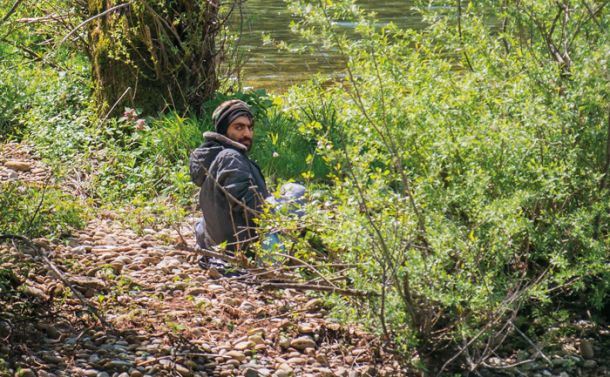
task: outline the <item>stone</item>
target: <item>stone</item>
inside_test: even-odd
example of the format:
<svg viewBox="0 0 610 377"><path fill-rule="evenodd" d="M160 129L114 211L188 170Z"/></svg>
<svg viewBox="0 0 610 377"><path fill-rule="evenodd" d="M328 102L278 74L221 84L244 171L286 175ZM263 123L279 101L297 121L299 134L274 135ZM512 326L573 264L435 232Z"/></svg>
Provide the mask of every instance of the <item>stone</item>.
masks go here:
<svg viewBox="0 0 610 377"><path fill-rule="evenodd" d="M211 293L216 293L221 292L225 290L223 286L221 285L212 284L208 286L209 291L213 292Z"/></svg>
<svg viewBox="0 0 610 377"><path fill-rule="evenodd" d="M215 268L214 267L210 267L207 273L210 278L214 280L222 278L222 274Z"/></svg>
<svg viewBox="0 0 610 377"><path fill-rule="evenodd" d="M193 296L198 296L206 293L207 292L206 289L205 289L201 287L194 287L186 290L186 295Z"/></svg>
<svg viewBox="0 0 610 377"><path fill-rule="evenodd" d="M88 245L81 245L79 246L73 247L72 250L73 253L80 254L91 251L92 250L92 246Z"/></svg>
<svg viewBox="0 0 610 377"><path fill-rule="evenodd" d="M312 313L318 312L323 306L323 300L319 299L318 297L307 302L304 306L305 311Z"/></svg>
<svg viewBox="0 0 610 377"><path fill-rule="evenodd" d="M17 377L36 377L36 375L31 369L27 368L26 369L22 369L18 371L15 375Z"/></svg>
<svg viewBox="0 0 610 377"><path fill-rule="evenodd" d="M566 372L564 371L560 373L558 377L570 377L570 375Z"/></svg>
<svg viewBox="0 0 610 377"><path fill-rule="evenodd" d="M240 342L235 345L234 348L235 350L242 351L252 348L254 345L254 343L250 341L243 341L245 342Z"/></svg>
<svg viewBox="0 0 610 377"><path fill-rule="evenodd" d="M251 342L257 345L261 344L265 344L265 342L263 338L259 335L253 335L248 338L248 340Z"/></svg>
<svg viewBox="0 0 610 377"><path fill-rule="evenodd" d="M82 372L82 374L83 376L88 377L97 377L99 371L98 371L94 369L87 369Z"/></svg>
<svg viewBox="0 0 610 377"><path fill-rule="evenodd" d="M245 377L259 377L260 375L258 371L256 369L252 368L246 368L245 370L244 368L243 375Z"/></svg>
<svg viewBox="0 0 610 377"><path fill-rule="evenodd" d="M4 166L10 169L17 171L26 172L31 170L33 166L29 163L24 161L14 160L9 160L4 163Z"/></svg>
<svg viewBox="0 0 610 377"><path fill-rule="evenodd" d="M291 365L302 365L307 364L307 360L305 358L299 357L294 357L287 360L287 363Z"/></svg>
<svg viewBox="0 0 610 377"><path fill-rule="evenodd" d="M581 356L585 359L593 359L594 355L593 345L592 345L591 341L590 341L586 339L582 339L580 343L580 350Z"/></svg>
<svg viewBox="0 0 610 377"><path fill-rule="evenodd" d="M43 325L42 328L46 333L49 338L54 339L58 339L61 335L61 334L54 325Z"/></svg>
<svg viewBox="0 0 610 377"><path fill-rule="evenodd" d="M163 270L169 272L173 269L177 268L182 266L182 262L178 259L174 257L166 257L157 264L155 268Z"/></svg>
<svg viewBox="0 0 610 377"><path fill-rule="evenodd" d="M554 367L560 368L565 366L570 362L568 361L570 360L559 357L559 358L552 359L552 363Z"/></svg>
<svg viewBox="0 0 610 377"><path fill-rule="evenodd" d="M279 341L279 346L283 349L287 349L289 348L291 343L289 339L284 337L281 337Z"/></svg>
<svg viewBox="0 0 610 377"><path fill-rule="evenodd" d="M191 377L192 375L192 371L183 365L179 364L175 364L175 370L183 377Z"/></svg>
<svg viewBox="0 0 610 377"><path fill-rule="evenodd" d="M70 278L70 282L73 284L85 289L91 289L95 291L102 290L106 289L106 285L104 281L98 278L81 276L75 276Z"/></svg>
<svg viewBox="0 0 610 377"><path fill-rule="evenodd" d="M47 301L49 300L49 296L44 292L40 289L34 286L28 284L24 284L20 286L19 286L18 290L30 297L35 298L37 298L43 301Z"/></svg>
<svg viewBox="0 0 610 377"><path fill-rule="evenodd" d="M245 354L243 352L237 351L230 351L226 353L222 356L230 357L232 359L238 360L239 362L243 362L246 358Z"/></svg>
<svg viewBox="0 0 610 377"><path fill-rule="evenodd" d="M283 363L279 365L278 370L278 371L281 370L288 372L290 374L294 373L293 367L292 369L289 364L285 363Z"/></svg>
<svg viewBox="0 0 610 377"><path fill-rule="evenodd" d="M245 312L249 312L255 309L255 306L251 303L247 301L243 301L239 307L240 310Z"/></svg>
<svg viewBox="0 0 610 377"><path fill-rule="evenodd" d="M586 369L592 369L596 367L597 366L597 362L594 360L585 360L584 364L583 362L583 367Z"/></svg>
<svg viewBox="0 0 610 377"><path fill-rule="evenodd" d="M300 323L298 326L298 330L300 334L313 334L315 330L314 326L312 324L308 323Z"/></svg>
<svg viewBox="0 0 610 377"><path fill-rule="evenodd" d="M122 360L115 359L110 361L106 364L106 368L113 369L122 370L126 370L133 366L130 362Z"/></svg>
<svg viewBox="0 0 610 377"><path fill-rule="evenodd" d="M316 348L316 344L314 340L309 336L302 336L295 339L294 339L290 342L290 346L298 350L304 351L307 348Z"/></svg>
<svg viewBox="0 0 610 377"><path fill-rule="evenodd" d="M318 354L315 358L316 360L320 365L327 366L329 365L328 358L323 354Z"/></svg>
<svg viewBox="0 0 610 377"><path fill-rule="evenodd" d="M342 367L338 367L336 371L335 372L335 376L340 377L349 377L349 372L346 368Z"/></svg>

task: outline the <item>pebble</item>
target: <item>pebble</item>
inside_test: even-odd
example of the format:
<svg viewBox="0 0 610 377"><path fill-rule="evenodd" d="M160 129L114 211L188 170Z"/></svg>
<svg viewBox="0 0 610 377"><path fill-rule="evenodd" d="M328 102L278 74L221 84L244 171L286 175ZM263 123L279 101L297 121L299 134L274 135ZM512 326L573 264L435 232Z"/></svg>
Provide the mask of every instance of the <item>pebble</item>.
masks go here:
<svg viewBox="0 0 610 377"><path fill-rule="evenodd" d="M191 377L192 375L192 374L191 370L186 367L185 366L180 364L176 364L175 366L176 372L177 372L183 377Z"/></svg>
<svg viewBox="0 0 610 377"><path fill-rule="evenodd" d="M243 376L246 377L258 377L260 376L259 372L255 369L251 368L246 368L243 372Z"/></svg>
<svg viewBox="0 0 610 377"><path fill-rule="evenodd" d="M238 362L243 362L246 358L245 354L243 352L237 351L230 351L226 353L223 356L229 357L233 359L240 361Z"/></svg>
<svg viewBox="0 0 610 377"><path fill-rule="evenodd" d="M290 339L289 339L285 337L281 337L279 342L279 346L283 349L287 349L289 348L291 344Z"/></svg>
<svg viewBox="0 0 610 377"><path fill-rule="evenodd" d="M208 290L213 293L218 293L223 291L226 289L221 285L212 284L208 286Z"/></svg>
<svg viewBox="0 0 610 377"><path fill-rule="evenodd" d="M294 357L287 360L288 364L293 365L303 365L307 363L307 361L305 358L299 357Z"/></svg>
<svg viewBox="0 0 610 377"><path fill-rule="evenodd" d="M585 359L593 359L594 357L594 352L592 342L586 339L582 339L580 343L580 350L581 356Z"/></svg>
<svg viewBox="0 0 610 377"><path fill-rule="evenodd" d="M314 340L309 336L302 336L295 339L294 339L290 342L290 346L298 350L304 350L307 348L316 348L316 344Z"/></svg>
<svg viewBox="0 0 610 377"><path fill-rule="evenodd" d="M21 369L17 374L16 372L16 377L36 377L36 375L31 369L27 368L25 369Z"/></svg>
<svg viewBox="0 0 610 377"><path fill-rule="evenodd" d="M318 298L316 298L309 301L304 305L304 309L308 312L310 312L310 313L319 311L323 306L323 300Z"/></svg>
<svg viewBox="0 0 610 377"><path fill-rule="evenodd" d="M181 261L174 257L166 257L157 264L155 268L163 270L166 272L170 272L171 270L182 266L182 262Z"/></svg>
<svg viewBox="0 0 610 377"><path fill-rule="evenodd" d="M585 360L583 364L583 367L587 369L592 369L596 367L597 366L597 362L594 360Z"/></svg>
<svg viewBox="0 0 610 377"><path fill-rule="evenodd" d="M234 348L235 350L242 351L252 348L254 345L254 343L250 341L243 341L245 342L240 342L235 345Z"/></svg>
<svg viewBox="0 0 610 377"><path fill-rule="evenodd" d="M14 160L9 160L4 163L4 166L10 169L17 171L26 172L32 169L32 165L29 163L24 161Z"/></svg>
<svg viewBox="0 0 610 377"><path fill-rule="evenodd" d="M300 334L313 334L315 330L314 326L312 324L308 323L300 323L298 326L298 330Z"/></svg>

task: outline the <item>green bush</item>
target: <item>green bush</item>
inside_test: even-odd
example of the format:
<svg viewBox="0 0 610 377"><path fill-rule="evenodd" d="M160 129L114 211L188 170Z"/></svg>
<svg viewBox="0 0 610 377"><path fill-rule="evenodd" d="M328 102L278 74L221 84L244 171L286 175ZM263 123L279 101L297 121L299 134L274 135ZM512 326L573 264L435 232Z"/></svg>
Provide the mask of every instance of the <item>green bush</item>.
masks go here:
<svg viewBox="0 0 610 377"><path fill-rule="evenodd" d="M0 183L0 233L26 236L31 238L42 237L48 237L52 238L69 234L74 229L79 229L83 227L86 216L81 203L73 197L53 187L41 187L37 185L24 184L20 182Z"/></svg>
<svg viewBox="0 0 610 377"><path fill-rule="evenodd" d="M401 29L392 24L379 28L373 16L361 12L351 1L332 1L313 8L304 1L293 1L291 10L302 19L295 27L310 43L320 43L343 53L348 63L346 78L329 87L314 82L289 92L286 105L306 137L317 139L316 152L332 170L328 176L332 183L320 200L314 201L303 223L319 232L329 253L354 266L348 273L354 287L377 292L364 313L358 312L357 319L384 333L404 355L419 354L414 364L437 373L450 364L465 367L486 359L511 329L522 308L568 307L575 300L591 310L599 310L608 296L609 209L607 138L610 62L607 57L610 34L608 9L602 9L598 19L578 25L577 16L572 14L564 33L545 34L560 6L532 1L535 12L519 4L501 9L489 2L470 2L459 11L427 5L419 6L428 27L420 32ZM355 20L360 39L353 41L340 34L333 20ZM549 43L560 44L561 38L573 38L564 60L548 51ZM586 10L575 0L569 8L587 21ZM505 18L505 31L498 32L494 23ZM523 26L531 30L525 40ZM341 312L355 314L354 310L337 309Z"/></svg>

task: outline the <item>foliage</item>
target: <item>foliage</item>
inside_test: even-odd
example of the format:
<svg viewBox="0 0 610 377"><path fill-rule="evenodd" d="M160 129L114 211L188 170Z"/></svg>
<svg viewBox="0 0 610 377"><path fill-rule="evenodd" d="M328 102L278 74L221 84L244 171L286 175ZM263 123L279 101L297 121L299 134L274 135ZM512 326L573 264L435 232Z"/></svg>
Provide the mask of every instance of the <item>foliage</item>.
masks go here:
<svg viewBox="0 0 610 377"><path fill-rule="evenodd" d="M25 185L21 183L9 182L0 184L0 227L2 234L12 234L23 235L34 238L43 236L56 237L67 234L74 228L78 229L84 226L85 214L80 203L70 196L53 187L40 187L36 185Z"/></svg>
<svg viewBox="0 0 610 377"><path fill-rule="evenodd" d="M374 324L407 356L416 349L420 366L439 373L452 362L474 370L499 345L523 306L560 305L575 300L592 309L600 309L607 297L609 235L608 166L608 117L610 29L607 3L565 1L560 4L536 1L499 5L494 2L469 2L451 10L432 2L419 7L428 26L420 32L401 29L392 24L378 28L373 15L365 14L351 1L290 1L291 10L302 20L293 27L309 42L340 51L347 59L346 78L330 87L315 82L288 92L286 102L306 137L317 139L317 152L331 168L332 184L302 222L319 232L326 247L343 261L358 266L349 272L355 287L380 292L358 320ZM335 20L357 21L358 40L350 40L337 29Z"/></svg>

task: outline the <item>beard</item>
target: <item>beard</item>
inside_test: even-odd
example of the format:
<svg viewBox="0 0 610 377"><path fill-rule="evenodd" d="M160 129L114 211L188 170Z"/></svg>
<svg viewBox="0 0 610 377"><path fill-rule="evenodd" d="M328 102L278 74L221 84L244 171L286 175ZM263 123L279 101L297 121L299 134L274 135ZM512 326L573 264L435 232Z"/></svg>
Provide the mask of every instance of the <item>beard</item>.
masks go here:
<svg viewBox="0 0 610 377"><path fill-rule="evenodd" d="M238 142L246 146L249 152L252 146L252 139L248 138L243 138L239 140L238 141Z"/></svg>

